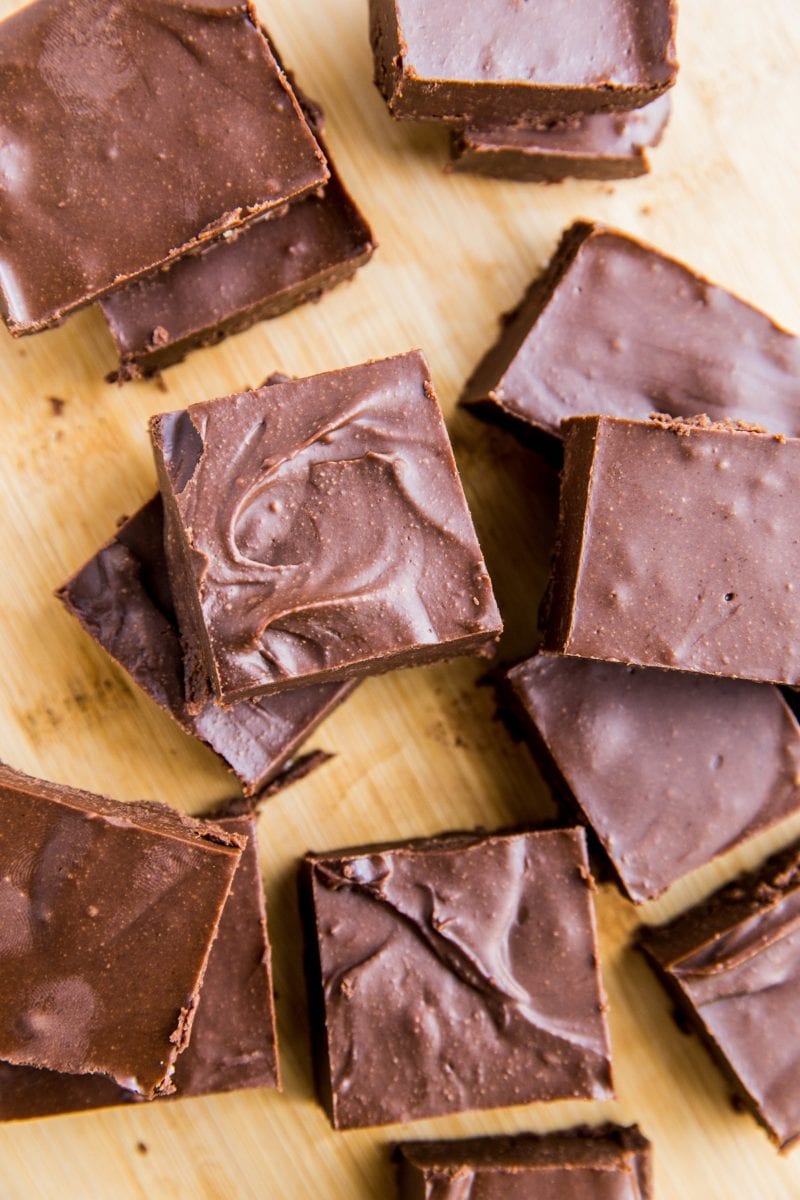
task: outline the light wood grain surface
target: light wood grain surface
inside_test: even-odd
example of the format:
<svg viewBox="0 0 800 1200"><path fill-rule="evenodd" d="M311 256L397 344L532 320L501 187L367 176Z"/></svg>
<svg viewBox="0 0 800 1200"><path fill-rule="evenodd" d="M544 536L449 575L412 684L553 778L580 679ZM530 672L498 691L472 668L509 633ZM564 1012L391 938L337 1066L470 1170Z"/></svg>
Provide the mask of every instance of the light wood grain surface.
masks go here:
<svg viewBox="0 0 800 1200"><path fill-rule="evenodd" d="M569 183L549 188L444 176L443 132L393 124L371 82L365 0L261 0L259 8L289 66L327 112L331 151L373 223L382 248L356 281L322 301L203 352L165 374L165 392L152 383L115 388L101 381L114 360L99 314L83 311L61 329L17 342L0 333L0 489L0 758L28 771L127 799L146 795L198 812L232 791L222 766L140 695L62 612L51 591L109 535L119 514L131 511L154 491L154 471L145 429L148 415L260 382L274 369L302 375L421 346L429 356L508 628L502 652L509 657L531 647L552 534L555 478L537 459L453 409L461 384L494 335L498 314L513 304L568 222L579 216L606 220L656 243L800 330L800 154L796 133L800 96L800 10L796 0L683 0L679 32L681 70L672 125L649 178L614 185ZM638 1120L655 1143L658 1200L787 1200L800 1196L800 1154L781 1160L750 1118L733 1113L721 1078L695 1042L676 1031L660 988L625 946L639 915L610 888L598 896L603 964L610 1000L619 1102L569 1103L466 1115L386 1130L334 1134L313 1097L293 883L296 860L303 850L430 833L445 828L533 821L550 813L549 797L526 752L494 721L491 691L475 686L481 668L461 662L369 681L312 739L338 756L331 764L268 805L260 824L275 962L285 1093L255 1092L33 1122L0 1129L1 1200L198 1200L252 1198L388 1199L394 1192L385 1148L397 1136L449 1136L559 1127L577 1121ZM799 819L682 884L645 914L663 919L800 830ZM50 396L67 402L56 416ZM3 16L17 5L0 0Z"/></svg>

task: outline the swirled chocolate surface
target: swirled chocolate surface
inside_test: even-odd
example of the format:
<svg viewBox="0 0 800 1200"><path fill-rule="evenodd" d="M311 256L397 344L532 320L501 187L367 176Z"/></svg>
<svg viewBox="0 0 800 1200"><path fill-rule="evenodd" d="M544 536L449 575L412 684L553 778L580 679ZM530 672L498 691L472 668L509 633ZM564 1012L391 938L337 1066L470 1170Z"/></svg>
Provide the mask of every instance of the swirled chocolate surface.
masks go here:
<svg viewBox="0 0 800 1200"><path fill-rule="evenodd" d="M181 631L189 650L189 696L201 698L204 670L220 700L226 704L292 685L349 677L489 649L502 627L425 360L417 352L318 376L276 384L154 418L151 428L167 522L167 555Z"/></svg>
<svg viewBox="0 0 800 1200"><path fill-rule="evenodd" d="M327 181L325 160L259 27L249 0L36 0L0 24L0 307L13 333L38 331L129 278L135 278L253 216L300 197Z"/></svg>
<svg viewBox="0 0 800 1200"><path fill-rule="evenodd" d="M306 856L304 871L310 902L308 939L316 959L310 982L324 1013L327 1046L322 1065L334 1126L343 1128L412 1120L443 1113L569 1097L605 1098L611 1095L609 1049L596 956L593 910L583 831L562 830L514 835L453 835L416 843Z"/></svg>

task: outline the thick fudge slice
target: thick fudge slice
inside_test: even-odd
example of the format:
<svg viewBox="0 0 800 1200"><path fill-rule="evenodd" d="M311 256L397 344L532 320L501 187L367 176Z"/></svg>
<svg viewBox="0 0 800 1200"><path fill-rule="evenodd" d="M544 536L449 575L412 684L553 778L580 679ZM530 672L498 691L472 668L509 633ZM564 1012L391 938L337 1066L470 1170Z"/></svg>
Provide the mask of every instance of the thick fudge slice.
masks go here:
<svg viewBox="0 0 800 1200"><path fill-rule="evenodd" d="M567 230L551 263L507 321L495 346L489 351L466 386L462 401L477 414L509 425L521 436L561 437L560 422L567 417L593 413L644 419L657 411L679 416L706 414L715 419L730 418L756 422L793 437L800 434L800 341L775 325L767 316L670 258L632 238L599 225L579 222Z"/></svg>
<svg viewBox="0 0 800 1200"><path fill-rule="evenodd" d="M597 956L592 890L583 829L514 834L454 834L422 841L306 855L301 874L301 899L307 926L308 975L318 1050L321 1096L336 1129L409 1121L440 1114L571 1097L602 1099L612 1095L609 1045Z"/></svg>
<svg viewBox="0 0 800 1200"><path fill-rule="evenodd" d="M636 904L655 897L683 875L793 813L800 807L800 728L778 689L770 686L558 656L539 654L510 670L507 679L534 753L544 774L565 801L569 815L587 823L596 836L623 890Z"/></svg>
<svg viewBox="0 0 800 1200"><path fill-rule="evenodd" d="M273 778L323 719L358 685L352 682L316 685L252 702L247 701L226 710L210 702L197 713L190 712L184 697L184 672L179 633L169 585L163 535L163 508L159 494L120 527L114 537L56 593L86 630L161 708L176 720L186 732L206 743L230 766L248 796L258 792Z"/></svg>
<svg viewBox="0 0 800 1200"><path fill-rule="evenodd" d="M644 928L639 943L682 1012L686 1014L742 1099L782 1150L800 1137L800 844L770 859L759 871L743 876L667 926Z"/></svg>
<svg viewBox="0 0 800 1200"><path fill-rule="evenodd" d="M490 652L502 626L426 363L417 352L322 375L275 384L153 418L151 430L166 518L166 544L173 594L186 650L187 694L194 705L208 696L208 680L223 705L293 686L336 680L439 660L452 655Z"/></svg>
<svg viewBox="0 0 800 1200"><path fill-rule="evenodd" d="M659 145L670 116L671 98L666 94L641 109L622 113L594 113L578 117L569 122L556 121L546 125L489 127L469 126L454 132L452 138L450 171L528 182L558 182L569 177L602 180L638 177L650 170L647 150Z"/></svg>
<svg viewBox="0 0 800 1200"><path fill-rule="evenodd" d="M580 1127L545 1135L529 1134L450 1141L405 1142L396 1148L400 1200L513 1200L651 1200L653 1195L651 1145L636 1126L624 1127L608 1124L595 1127Z"/></svg>
<svg viewBox="0 0 800 1200"><path fill-rule="evenodd" d="M291 206L283 216L251 222L233 236L220 238L199 254L185 256L169 268L111 293L100 304L120 356L120 368L114 378L129 379L151 374L183 359L192 348L213 344L256 323L280 315L346 281L373 256L375 245L370 227L345 188L320 137L321 112L299 93L298 99L327 156L331 178L323 194L315 194Z"/></svg>
<svg viewBox="0 0 800 1200"><path fill-rule="evenodd" d="M265 906L258 862L255 816L243 815L231 818L219 817L215 822L222 828L247 840L209 957L189 1046L178 1058L173 1080L176 1098L255 1087L280 1087ZM138 1098L106 1077L94 1075L65 1075L45 1070L0 1063L0 1120L14 1120L67 1113L128 1103Z"/></svg>
<svg viewBox="0 0 800 1200"><path fill-rule="evenodd" d="M121 283L152 270L250 218L301 197L325 183L328 174L324 157L246 0L37 0L0 23L0 118L8 167L0 200L0 308L13 334L31 333L52 324Z"/></svg>
<svg viewBox="0 0 800 1200"><path fill-rule="evenodd" d="M370 0L370 32L375 64L375 81L394 117L496 125L642 107L674 84L677 72L674 42L676 6L672 0L579 0L528 0L483 0L480 4L463 0L439 0L433 7L428 0Z"/></svg>
<svg viewBox="0 0 800 1200"><path fill-rule="evenodd" d="M798 538L800 441L697 418L685 421L664 418L647 423L597 416L574 418L564 423L565 449L558 539L552 578L542 611L545 649L575 656L792 685L800 682L800 542Z"/></svg>
<svg viewBox="0 0 800 1200"><path fill-rule="evenodd" d="M176 1059L188 1042L210 949L241 853L243 840L212 823L189 819L164 805L142 802L125 804L26 776L0 765L0 1060L70 1073L108 1074L120 1085L148 1097L171 1092Z"/></svg>

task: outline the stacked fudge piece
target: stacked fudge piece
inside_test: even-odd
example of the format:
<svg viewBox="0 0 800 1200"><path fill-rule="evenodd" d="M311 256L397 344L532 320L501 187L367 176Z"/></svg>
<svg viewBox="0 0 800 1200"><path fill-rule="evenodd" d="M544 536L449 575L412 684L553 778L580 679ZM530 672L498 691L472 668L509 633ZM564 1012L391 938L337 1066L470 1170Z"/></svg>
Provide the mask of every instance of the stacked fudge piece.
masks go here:
<svg viewBox="0 0 800 1200"><path fill-rule="evenodd" d="M261 388L154 418L151 426L161 492L118 528L114 536L58 593L68 610L149 696L187 731L217 751L251 796L273 779L319 722L354 689L360 676L463 654L490 654L502 627L427 367L421 355L413 353L307 379L274 381Z"/></svg>
<svg viewBox="0 0 800 1200"><path fill-rule="evenodd" d="M525 181L554 182L570 176L599 179L632 177L649 171L647 150L659 144L671 112L668 91L676 81L675 38L676 0L581 0L579 4L534 0L514 4L507 0L440 0L434 6L424 0L370 0L370 27L376 82L394 118L441 122L452 129L450 170Z"/></svg>
<svg viewBox="0 0 800 1200"><path fill-rule="evenodd" d="M210 343L257 320L279 314L348 278L373 250L370 230L341 182L321 142L321 113L292 86L248 0L210 4L187 0L106 4L98 0L36 0L0 24L0 114L10 164L0 202L0 310L11 333L20 337L55 325L81 306L100 300L120 355L120 379L150 373L180 359L192 346Z"/></svg>
<svg viewBox="0 0 800 1200"><path fill-rule="evenodd" d="M222 816L217 820L188 818L158 803L123 803L38 780L0 765L0 906L3 915L0 1052L0 1119L6 1120L250 1086L279 1086L266 923L252 815Z"/></svg>
<svg viewBox="0 0 800 1200"><path fill-rule="evenodd" d="M507 426L527 442L563 459L559 521L550 581L540 613L541 643L538 653L506 673L509 707L566 813L588 826L601 863L635 904L655 898L687 873L800 809L800 737L791 690L800 686L800 561L796 534L800 441L800 342L755 309L653 249L603 226L579 223L567 231L550 265L532 286L465 388L463 402L475 415ZM793 1015L800 1001L800 958L795 923L799 852L796 845L664 928L645 927L640 944L748 1104L781 1147L800 1137L800 1098L791 1081L800 1049L800 1033Z"/></svg>

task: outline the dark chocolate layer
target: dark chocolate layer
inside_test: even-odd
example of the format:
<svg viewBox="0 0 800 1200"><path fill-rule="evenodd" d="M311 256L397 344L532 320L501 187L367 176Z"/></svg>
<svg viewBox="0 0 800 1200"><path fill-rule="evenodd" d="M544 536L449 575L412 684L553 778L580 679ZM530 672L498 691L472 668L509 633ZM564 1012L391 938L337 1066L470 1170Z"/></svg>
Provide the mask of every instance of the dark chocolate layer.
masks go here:
<svg viewBox="0 0 800 1200"><path fill-rule="evenodd" d="M800 1136L800 848L796 845L769 860L761 870L742 877L669 925L641 930L640 945L747 1104L775 1142L785 1149Z"/></svg>
<svg viewBox="0 0 800 1200"><path fill-rule="evenodd" d="M29 333L58 322L65 314L252 217L305 195L328 179L324 157L277 64L248 0L140 0L111 4L104 0L36 0L0 23L0 115L7 166L0 201L0 307L13 334Z"/></svg>
<svg viewBox="0 0 800 1200"><path fill-rule="evenodd" d="M637 422L608 417L580 417L564 423L565 449L558 541L551 584L542 615L546 649L577 656L764 682L800 683L800 542L797 537L800 503L796 484L800 467L800 441L692 419Z"/></svg>
<svg viewBox="0 0 800 1200"><path fill-rule="evenodd" d="M210 746L231 767L248 795L256 794L273 778L315 728L357 685L352 682L311 686L283 695L240 703L227 711L210 702L193 715L185 702L183 659L164 552L163 507L158 495L119 528L115 536L58 591L59 598L92 637L118 662L144 692L191 734Z"/></svg>
<svg viewBox="0 0 800 1200"><path fill-rule="evenodd" d="M533 431L560 438L560 422L568 417L596 413L646 420L655 411L680 416L707 414L714 419L733 418L764 424L772 431L800 435L800 341L775 325L767 316L670 258L628 236L596 224L578 222L567 230L550 265L532 286L519 308L507 318L499 338L466 385L461 401L486 418L510 422L523 437Z"/></svg>
<svg viewBox="0 0 800 1200"><path fill-rule="evenodd" d="M151 429L167 519L166 542L173 593L187 653L188 690L195 704L207 694L207 679L224 704L306 683L335 680L438 660L455 654L489 652L502 626L426 363L418 352L308 378L281 383L153 418Z"/></svg>
<svg viewBox="0 0 800 1200"><path fill-rule="evenodd" d="M569 122L556 121L546 125L519 125L496 127L468 126L453 133L449 171L529 182L557 182L569 177L602 180L637 177L650 171L647 150L659 145L670 116L672 99L666 94L642 108L625 113L594 113L578 117Z"/></svg>
<svg viewBox="0 0 800 1200"><path fill-rule="evenodd" d="M434 7L426 0L370 0L370 31L375 63L375 80L394 117L503 125L592 112L638 108L653 100L675 82L677 70L674 43L676 7L672 0L554 0L527 0L523 4L500 0L485 0L479 5L467 5L461 0L439 0Z"/></svg>
<svg viewBox="0 0 800 1200"><path fill-rule="evenodd" d="M101 1073L146 1097L173 1091L171 1080L177 1057L188 1042L207 959L241 853L242 840L215 825L188 818L161 804L122 803L28 777L0 764L0 1060L72 1073Z"/></svg>
<svg viewBox="0 0 800 1200"><path fill-rule="evenodd" d="M302 880L308 926L309 984L325 1030L319 1058L322 1094L336 1128L384 1124L461 1111L569 1097L608 1098L611 1094L609 1047L597 961L591 884L582 829L506 835L451 835L424 841L306 856Z"/></svg>
<svg viewBox="0 0 800 1200"><path fill-rule="evenodd" d="M270 953L258 859L254 816L218 817L220 827L247 840L209 957L189 1045L178 1058L174 1076L175 1098L254 1087L279 1087L279 1076L271 982ZM137 1097L107 1077L95 1075L64 1075L51 1071L0 1063L0 1120L15 1120L76 1112L134 1102Z"/></svg>
<svg viewBox="0 0 800 1200"><path fill-rule="evenodd" d="M521 1134L516 1136L475 1138L458 1141L431 1141L402 1143L395 1149L399 1175L400 1200L584 1200L652 1200L651 1145L636 1126L622 1127L608 1124L595 1127L581 1127L545 1135Z"/></svg>
<svg viewBox="0 0 800 1200"><path fill-rule="evenodd" d="M656 897L679 878L800 808L800 728L778 690L769 686L540 654L510 670L508 678L514 697L526 723L532 749L545 774L595 833L623 889L635 903Z"/></svg>

